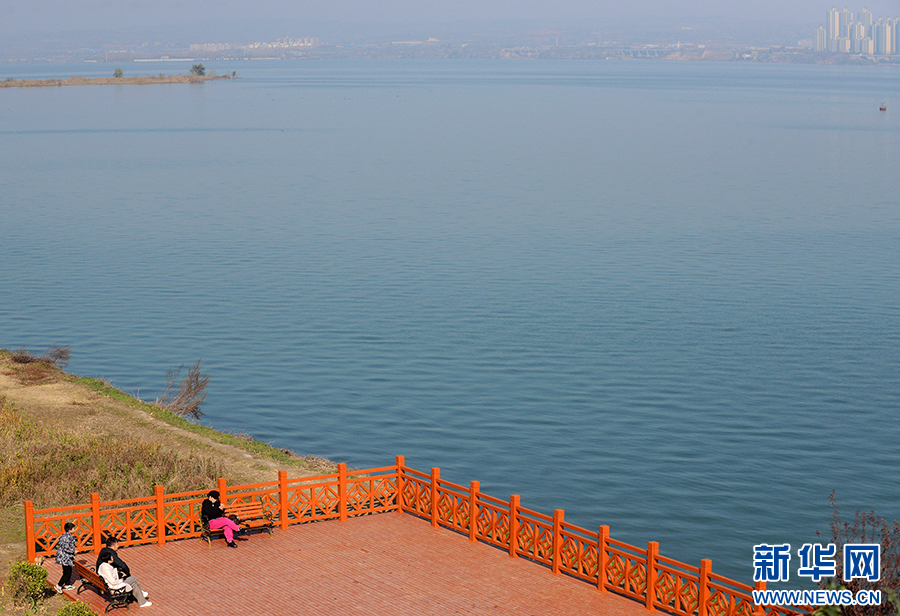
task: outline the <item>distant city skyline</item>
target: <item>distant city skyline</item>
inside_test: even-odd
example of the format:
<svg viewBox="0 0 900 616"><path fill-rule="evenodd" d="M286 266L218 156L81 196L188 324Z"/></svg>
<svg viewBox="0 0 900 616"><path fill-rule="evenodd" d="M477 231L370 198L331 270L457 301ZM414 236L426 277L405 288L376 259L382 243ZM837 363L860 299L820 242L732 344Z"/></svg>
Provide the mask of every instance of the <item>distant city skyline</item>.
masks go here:
<svg viewBox="0 0 900 616"><path fill-rule="evenodd" d="M870 11L864 8L855 14L847 8L839 10L835 7L827 11L825 25L818 28L814 36L814 49L818 52L847 53L866 55L900 55L900 18L889 16L876 16Z"/></svg>
<svg viewBox="0 0 900 616"><path fill-rule="evenodd" d="M456 0L452 2L401 0L336 0L327 4L305 0L203 0L139 2L110 2L106 0L35 0L26 3L14 0L0 0L0 32L10 34L112 30L127 28L157 29L178 24L196 26L212 22L221 22L236 27L257 22L275 21L305 24L322 23L362 26L373 33L385 28L432 26L451 23L504 23L520 21L575 22L598 27L611 21L633 19L673 19L718 18L744 21L817 22L827 7L818 0L798 0L788 3L766 0L750 3L735 3L729 0L634 0L627 2L608 0L557 0L553 2L534 0ZM877 0L867 3L868 10L875 14L888 14L897 9L896 1Z"/></svg>
<svg viewBox="0 0 900 616"><path fill-rule="evenodd" d="M219 0L214 10L208 0L190 0L183 10L167 14L167 23L158 9L172 6L171 0L159 0L158 4L108 4L108 0L86 0L83 13L66 24L68 30L53 32L60 15L44 15L51 7L67 5L59 0L36 0L33 6L0 1L0 34L15 23L14 32L0 37L0 62L102 62L162 59L242 59L320 57L535 58L604 58L631 57L693 60L829 63L900 63L900 19L882 18L900 7L888 7L883 14L869 8L853 14L849 9L824 9L820 3L790 3L793 12L800 6L817 5L801 24L778 21L793 13L779 7L744 20L736 11L728 17L666 16L675 6L706 14L725 11L720 0L677 1L664 7L655 0L641 0L629 8L632 16L627 18L624 5L607 2L589 6L579 0L563 0L554 14L541 2L493 0L477 7L465 0L456 8L435 4L431 14L418 10L387 14L361 22L371 7L341 14L341 20L324 20L325 15L338 15L351 0L339 0L329 8L287 4L278 0L261 1L259 12L248 14L246 0ZM375 6L407 7L407 0L371 0ZM28 32L27 24L44 14L40 31ZM468 19L445 20L469 7ZM583 20L571 17L579 10L594 16ZM501 17L498 12L503 6L513 10ZM610 12L600 15L597 7L607 7ZM890 3L866 3L872 8ZM90 29L78 27L91 20Z"/></svg>

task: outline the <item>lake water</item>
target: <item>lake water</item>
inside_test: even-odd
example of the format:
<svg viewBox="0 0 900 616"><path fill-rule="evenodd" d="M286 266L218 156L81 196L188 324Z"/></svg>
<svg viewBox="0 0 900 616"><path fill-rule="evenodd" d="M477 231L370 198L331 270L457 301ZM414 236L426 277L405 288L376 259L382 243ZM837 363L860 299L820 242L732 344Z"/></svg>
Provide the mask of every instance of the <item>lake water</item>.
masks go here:
<svg viewBox="0 0 900 616"><path fill-rule="evenodd" d="M815 541L815 530L827 530L831 489L846 514L860 507L898 518L900 343L900 77L896 68L637 62L207 62L241 79L195 85L0 89L0 347L72 345L71 372L100 377L147 400L159 396L167 369L201 359L212 376L204 423L359 467L387 465L400 453L416 468L441 467L444 479L465 484L474 479L494 497L521 493L523 506L547 513L564 507L567 520L589 528L609 523L613 537L639 545L657 539L664 555L695 564L712 557L714 572L749 581L754 543ZM111 75L114 65L7 66L0 77ZM125 64L125 74L185 73L191 63Z"/></svg>

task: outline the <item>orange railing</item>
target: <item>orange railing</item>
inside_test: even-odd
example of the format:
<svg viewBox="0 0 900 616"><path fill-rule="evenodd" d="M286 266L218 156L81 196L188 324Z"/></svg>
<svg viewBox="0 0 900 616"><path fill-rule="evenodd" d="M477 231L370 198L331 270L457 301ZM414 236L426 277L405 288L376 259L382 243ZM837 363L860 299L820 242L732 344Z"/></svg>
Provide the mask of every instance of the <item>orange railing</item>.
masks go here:
<svg viewBox="0 0 900 616"><path fill-rule="evenodd" d="M563 509L556 509L551 517L522 507L518 494L505 501L483 494L476 480L466 487L441 480L438 467L426 474L406 466L402 455L393 466L348 472L345 464L339 464L337 473L289 480L285 471L279 471L277 481L231 487L221 477L216 485L223 503L260 501L281 529L293 524L396 511L428 519L434 527L442 526L467 535L471 541L481 541L508 551L511 557L523 557L547 566L554 574L566 574L595 585L600 592L612 592L643 602L650 611L658 609L679 616L793 616L798 610L772 606L753 606L751 590L765 588L765 582L752 587L712 573L710 560L704 558L698 568L661 556L656 542L649 542L646 550L610 538L608 525L593 532L565 522ZM164 542L200 536L199 512L207 490L167 494L157 485L153 496L100 503L98 494L91 494L91 504L34 511L31 500L25 502L28 560L54 553L53 546L66 521L74 522L78 550L99 552L104 534L117 536L122 546Z"/></svg>

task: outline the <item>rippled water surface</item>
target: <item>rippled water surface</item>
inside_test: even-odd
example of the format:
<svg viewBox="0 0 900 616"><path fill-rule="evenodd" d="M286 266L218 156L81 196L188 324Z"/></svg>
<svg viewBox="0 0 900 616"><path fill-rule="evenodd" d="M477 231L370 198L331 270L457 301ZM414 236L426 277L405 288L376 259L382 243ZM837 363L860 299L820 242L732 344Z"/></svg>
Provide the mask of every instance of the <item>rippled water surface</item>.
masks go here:
<svg viewBox="0 0 900 616"><path fill-rule="evenodd" d="M0 89L0 347L72 345L71 372L101 377L147 400L160 394L166 369L201 358L212 377L204 422L359 467L387 465L400 453L416 468L441 467L443 477L461 484L477 478L491 495L521 494L524 506L545 512L564 507L567 520L589 528L609 523L613 537L639 545L657 539L664 555L692 563L712 557L715 571L747 581L754 542L810 542L829 522L828 493L836 488L841 509L874 508L885 517L899 517L900 263L900 82L896 69L630 62L406 62L221 63L219 72L237 70L241 79L192 85ZM111 75L112 65L7 67L1 76ZM126 74L185 72L188 65L127 65Z"/></svg>

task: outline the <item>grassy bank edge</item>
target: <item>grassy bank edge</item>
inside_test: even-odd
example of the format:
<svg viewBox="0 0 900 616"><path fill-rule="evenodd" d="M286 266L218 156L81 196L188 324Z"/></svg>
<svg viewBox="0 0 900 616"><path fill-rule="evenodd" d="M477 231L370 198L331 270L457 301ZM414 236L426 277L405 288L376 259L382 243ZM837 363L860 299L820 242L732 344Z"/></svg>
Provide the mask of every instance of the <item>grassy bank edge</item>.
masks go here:
<svg viewBox="0 0 900 616"><path fill-rule="evenodd" d="M206 438L218 443L231 446L246 452L254 457L266 459L281 464L301 469L330 465L330 461L314 456L304 457L253 438L241 437L218 430L214 428L193 422L153 403L144 401L122 391L103 379L73 375L59 370L60 379L75 384L83 386L97 393L122 403L131 408L146 413L155 419ZM12 356L11 350L0 348L0 356Z"/></svg>
<svg viewBox="0 0 900 616"><path fill-rule="evenodd" d="M196 423L154 404L137 399L101 379L71 375L66 375L67 380L84 386L96 392L114 399L133 408L147 413L156 419L185 430L210 439L216 442L241 449L253 455L298 468L306 468L310 466L307 461L264 442L253 439L245 439Z"/></svg>

